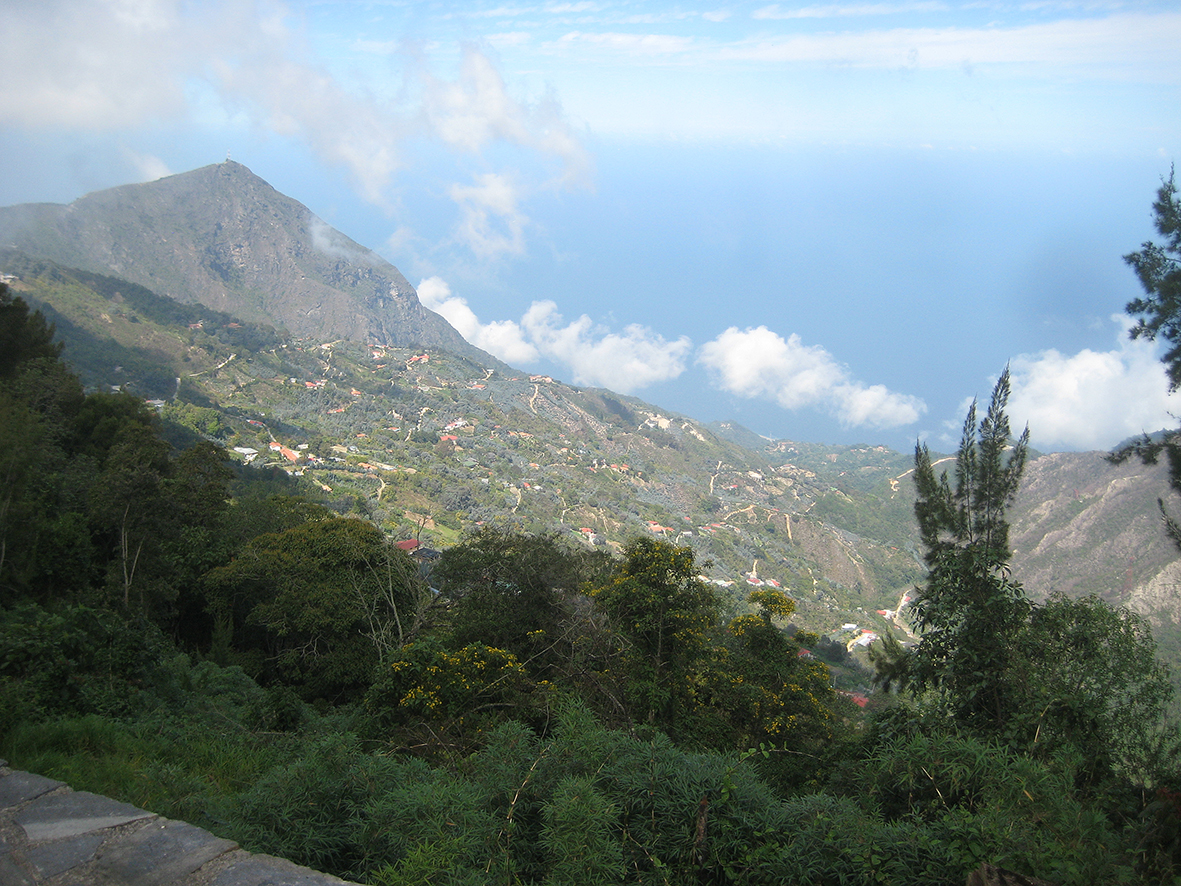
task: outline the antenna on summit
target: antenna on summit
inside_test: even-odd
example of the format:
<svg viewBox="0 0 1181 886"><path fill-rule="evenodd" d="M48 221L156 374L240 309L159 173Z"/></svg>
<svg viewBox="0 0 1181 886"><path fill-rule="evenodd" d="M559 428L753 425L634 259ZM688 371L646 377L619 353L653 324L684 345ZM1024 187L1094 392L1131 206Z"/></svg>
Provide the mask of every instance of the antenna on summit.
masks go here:
<svg viewBox="0 0 1181 886"><path fill-rule="evenodd" d="M231 162L231 155L229 150L227 150L226 159L226 163Z"/></svg>

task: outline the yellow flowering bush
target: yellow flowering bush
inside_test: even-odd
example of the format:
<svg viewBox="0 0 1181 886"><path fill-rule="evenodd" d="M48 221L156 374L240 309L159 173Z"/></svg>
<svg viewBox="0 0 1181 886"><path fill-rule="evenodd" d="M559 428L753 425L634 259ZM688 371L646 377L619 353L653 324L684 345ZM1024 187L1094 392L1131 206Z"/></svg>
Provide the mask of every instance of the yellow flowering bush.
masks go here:
<svg viewBox="0 0 1181 886"><path fill-rule="evenodd" d="M366 697L366 706L382 730L393 737L406 730L465 741L479 732L493 719L500 720L503 713L521 715L521 709L529 707L541 691L512 652L475 642L454 651L430 639L404 646L399 657L384 667Z"/></svg>

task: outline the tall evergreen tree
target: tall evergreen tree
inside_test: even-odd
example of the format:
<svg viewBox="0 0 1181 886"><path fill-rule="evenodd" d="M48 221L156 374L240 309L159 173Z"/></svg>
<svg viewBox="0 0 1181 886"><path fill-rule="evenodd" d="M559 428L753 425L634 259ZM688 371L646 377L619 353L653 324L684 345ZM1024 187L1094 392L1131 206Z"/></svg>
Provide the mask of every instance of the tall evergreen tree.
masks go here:
<svg viewBox="0 0 1181 886"><path fill-rule="evenodd" d="M1010 557L1005 511L1017 493L1027 458L1029 435L1028 427L1014 443L1005 411L1010 393L1010 374L1007 366L994 387L986 415L977 427L977 405L975 401L969 407L956 455L955 488L951 488L946 471L937 480L927 445L917 443L915 454L915 480L918 496L915 509L928 566L933 567L944 552L973 548L992 566L1004 565Z"/></svg>
<svg viewBox="0 0 1181 886"><path fill-rule="evenodd" d="M1161 360L1166 365L1170 392L1181 388L1181 207L1175 183L1175 171L1171 170L1168 180L1163 180L1153 206L1155 227L1165 243L1144 242L1140 250L1125 255L1124 259L1134 270L1146 295L1126 304L1126 312L1138 321L1129 333L1133 339L1142 337L1154 342L1159 335L1169 345Z"/></svg>
<svg viewBox="0 0 1181 886"><path fill-rule="evenodd" d="M1022 588L1008 577L1009 543L1005 512L1017 491L1028 453L1028 428L1013 442L1006 407L1011 390L1007 367L994 387L985 417L977 423L976 403L969 407L956 457L954 487L945 471L937 478L927 445L915 446L916 514L930 572L914 608L923 639L906 657L903 679L914 691L933 690L954 721L988 732L1004 730L1016 703L1008 684L1008 668L1013 640L1030 610ZM882 668L883 679L898 679L897 668Z"/></svg>
<svg viewBox="0 0 1181 886"><path fill-rule="evenodd" d="M1155 227L1164 240L1163 245L1147 240L1140 250L1125 255L1124 260L1134 269L1146 296L1129 301L1125 311L1138 321L1129 333L1131 337L1155 341L1159 336L1168 344L1160 362L1165 364L1170 391L1176 391L1181 385L1181 205L1175 183L1175 172L1171 170L1168 180L1163 180L1153 206ZM1150 436L1146 435L1111 454L1108 458L1116 464L1135 456L1148 464L1155 464L1162 455L1166 457L1170 472L1170 487L1181 493L1181 428ZM1159 503L1167 534L1181 548L1181 524L1170 515L1162 498Z"/></svg>

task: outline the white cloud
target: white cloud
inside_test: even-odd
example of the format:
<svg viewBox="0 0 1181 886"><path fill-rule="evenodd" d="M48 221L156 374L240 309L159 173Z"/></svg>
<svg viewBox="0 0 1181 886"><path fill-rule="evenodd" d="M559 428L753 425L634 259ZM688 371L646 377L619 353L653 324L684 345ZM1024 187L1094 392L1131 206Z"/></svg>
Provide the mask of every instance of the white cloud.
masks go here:
<svg viewBox="0 0 1181 886"><path fill-rule="evenodd" d="M387 254L394 255L409 253L414 249L419 238L414 229L406 225L400 225L386 238L385 247Z"/></svg>
<svg viewBox="0 0 1181 886"><path fill-rule="evenodd" d="M527 109L510 98L503 79L487 57L471 46L464 51L459 78L453 82L428 77L428 97L424 108L434 130L445 142L469 151L477 151L499 136L520 143L530 139Z"/></svg>
<svg viewBox="0 0 1181 886"><path fill-rule="evenodd" d="M403 165L399 144L414 131L413 123L404 116L349 92L327 72L285 55L283 43L271 40L272 51L263 50L230 60L221 57L213 60L217 88L224 103L244 106L255 121L276 133L304 141L325 161L349 170L363 198L381 206L395 174Z"/></svg>
<svg viewBox="0 0 1181 886"><path fill-rule="evenodd" d="M519 323L510 320L482 323L464 299L453 295L448 284L438 276L425 279L418 285L418 295L424 306L439 313L468 341L509 363L531 363L543 356L570 368L574 383L606 387L621 393L629 393L654 383L675 378L683 372L692 343L685 336L672 342L638 324L628 325L621 334L598 327L585 314L567 324L553 301L534 301Z"/></svg>
<svg viewBox="0 0 1181 886"><path fill-rule="evenodd" d="M424 97L423 112L433 132L448 144L466 151L477 152L498 139L557 157L563 162L562 183L582 183L588 175L591 165L589 155L571 128L562 117L561 108L551 94L533 103L525 103L511 97L502 77L489 58L473 46L464 46L458 80L446 81L424 74Z"/></svg>
<svg viewBox="0 0 1181 886"><path fill-rule="evenodd" d="M966 65L1045 65L1082 70L1093 76L1103 73L1122 80L1134 76L1175 83L1179 80L1175 49L1181 37L1181 14L1169 12L1148 14L1126 13L1009 27L967 28L899 28L761 37L727 44L716 51L718 59L779 63L817 63L870 68L962 68Z"/></svg>
<svg viewBox="0 0 1181 886"><path fill-rule="evenodd" d="M453 298L452 291L449 285L441 278L436 276L421 280L416 289L419 300L424 306L433 311L439 312L442 305ZM466 305L466 301L462 299L455 299L462 302Z"/></svg>
<svg viewBox="0 0 1181 886"><path fill-rule="evenodd" d="M1168 395L1166 374L1153 344L1140 340L1130 341L1126 334L1128 318L1118 314L1111 319L1120 327L1118 346L1110 351L1084 350L1069 356L1052 349L1016 357L1010 363L1012 392L1009 405L1010 421L1016 429L1029 424L1033 444L1042 448L1108 449L1128 437L1177 425L1178 421L1173 415L1181 404L1181 395Z"/></svg>
<svg viewBox="0 0 1181 886"><path fill-rule="evenodd" d="M474 10L468 13L471 17L501 18L510 17L514 17L530 13L534 13L538 11L535 6L516 6L514 7L504 6L483 10Z"/></svg>
<svg viewBox="0 0 1181 886"><path fill-rule="evenodd" d="M312 246L318 251L329 256L353 262L371 262L374 258L373 253L357 244L316 216L309 213L307 224Z"/></svg>
<svg viewBox="0 0 1181 886"><path fill-rule="evenodd" d="M684 371L686 357L691 348L691 341L685 336L671 342L649 329L638 324L627 325L622 335L597 328L586 314L567 324L552 301L535 301L522 319L522 324L543 354L570 367L575 383L607 387L621 393L629 393L654 383L676 378Z"/></svg>
<svg viewBox="0 0 1181 886"><path fill-rule="evenodd" d="M10 2L3 5L4 41L4 87L0 92L0 121L21 126L74 126L102 130L137 123L149 117L168 117L182 112L185 103L180 71L194 62L192 48L182 38L180 0L41 0L37 2Z"/></svg>
<svg viewBox="0 0 1181 886"><path fill-rule="evenodd" d="M554 3L548 4L545 8L545 12L556 14L581 13L598 11L602 8L599 4L592 2L577 2L575 3Z"/></svg>
<svg viewBox="0 0 1181 886"><path fill-rule="evenodd" d="M141 153L126 149L124 154L136 170L139 180L145 182L154 181L173 174L164 161L154 155Z"/></svg>
<svg viewBox="0 0 1181 886"><path fill-rule="evenodd" d="M908 13L945 11L948 7L944 2L924 2L897 3L869 3L840 5L836 4L783 9L779 4L772 4L752 12L752 18L766 20L801 19L903 14Z"/></svg>
<svg viewBox="0 0 1181 886"><path fill-rule="evenodd" d="M588 32L572 31L559 38L556 45L560 47L576 44L582 44L637 55L663 55L683 53L693 48L694 42L691 38L672 35L650 34L638 34L614 32Z"/></svg>
<svg viewBox="0 0 1181 886"><path fill-rule="evenodd" d="M461 217L456 230L457 239L482 258L489 258L504 254L518 255L524 253L524 230L528 220L519 209L519 196L513 182L507 177L492 172L475 176L475 184L467 186L456 184L449 189L449 195L461 208Z"/></svg>
<svg viewBox="0 0 1181 886"><path fill-rule="evenodd" d="M426 135L457 151L478 152L495 143L507 143L557 160L559 168L550 184L564 186L586 182L591 168L589 156L551 93L529 102L510 96L502 77L487 56L474 46L465 46L458 76L453 81L435 76L419 61L405 64L403 88L388 100L348 86L317 60L296 12L276 0L240 3L229 0L45 0L2 3L5 44L5 82L0 94L0 125L101 130L149 124L164 119L244 119L259 128L303 141L323 160L348 170L365 200L387 206L394 179L406 164L404 142ZM506 217L508 244L519 251L522 216L518 210ZM364 48L406 63L406 46L372 43ZM492 197L485 184L484 193L467 195L468 206L486 206ZM498 242L476 236L473 242L487 246ZM462 224L480 226L469 213Z"/></svg>
<svg viewBox="0 0 1181 886"><path fill-rule="evenodd" d="M847 368L840 364L823 347L804 345L798 335L792 334L786 339L763 326L742 331L733 326L699 349L698 361L712 371L720 388L740 396L773 400L786 409L820 408L835 414L845 427L893 428L916 421L927 408L920 399L890 391L882 385L868 386L850 378Z"/></svg>
<svg viewBox="0 0 1181 886"><path fill-rule="evenodd" d="M417 289L419 299L425 307L440 314L470 343L509 363L529 363L535 361L539 355L537 348L527 341L520 325L512 321L496 321L483 325L465 299L453 295L449 286L444 280L436 276L422 280Z"/></svg>
<svg viewBox="0 0 1181 886"><path fill-rule="evenodd" d="M834 390L837 416L845 427L866 427L889 428L902 426L914 422L927 410L922 400L913 396L898 394L879 384L867 386L857 382L838 385Z"/></svg>

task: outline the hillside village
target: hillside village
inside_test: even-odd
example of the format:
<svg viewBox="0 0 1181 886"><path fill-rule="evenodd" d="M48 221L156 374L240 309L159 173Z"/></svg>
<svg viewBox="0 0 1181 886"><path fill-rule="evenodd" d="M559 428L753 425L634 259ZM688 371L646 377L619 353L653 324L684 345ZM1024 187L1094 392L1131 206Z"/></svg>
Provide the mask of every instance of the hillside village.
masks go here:
<svg viewBox="0 0 1181 886"><path fill-rule="evenodd" d="M331 495L361 495L396 534L439 546L455 543L464 529L498 519L515 520L530 528L551 524L588 545L620 550L629 538L642 533L693 546L712 564L707 578L721 588L776 586L831 613L819 627L824 634L847 622L829 583L805 565L798 551L817 534L809 513L818 497L836 490L780 446L762 455L734 446L707 427L604 392L570 388L548 377L504 374L472 365L446 354L348 344L295 342L275 352L293 372L267 377L257 358L231 361L202 372L201 383L231 417L227 443L245 462L281 469ZM873 581L854 536L827 533L830 545L846 552L857 579ZM424 504L425 485L446 484L433 508ZM821 462L838 481L844 472L831 452ZM256 410L260 389L265 391L271 414ZM914 562L900 549L877 557ZM850 457L883 454L866 448L853 451Z"/></svg>
<svg viewBox="0 0 1181 886"><path fill-rule="evenodd" d="M695 521L702 511L679 512L665 502L678 500L673 486L661 480L667 463L659 450L678 450L677 440L687 436L705 445L722 446L712 431L688 419L630 407L606 392L586 392L570 389L548 376L505 376L488 369L464 376L465 366L447 355L381 347L360 348L344 342L292 343L291 350L312 359L321 376L272 378L300 404L279 412L278 438L265 417L245 419L239 437L268 438L263 452L246 445L230 447L243 461L283 471L332 494L349 488L367 496L375 513L398 521L402 549L437 556L432 546L454 544L460 530L482 526L488 521L527 515L538 503L554 511L562 533L591 547L604 547L618 553L637 532L714 553L710 540L723 539L735 548L749 544L760 526L782 526L787 543L824 488L814 471L783 458L800 455L800 448L779 440L766 447L766 463L742 451L739 465L719 460L708 472L708 490L718 499L710 522ZM808 582L800 586L782 554L779 563L756 557L748 565L701 556L710 571L699 578L724 591L737 607L751 588L781 588L800 606L801 622L824 638L827 647L862 654L886 629L910 635L903 611L909 596L904 590L898 609L853 610L876 627L845 621L851 611L840 609L808 568ZM395 508L406 496L406 478L432 471L437 460L489 491L499 486L507 512L438 514ZM581 492L581 504L571 508L564 491L578 482L606 483L614 496L642 500L665 515L664 522L637 514L623 523L607 517L592 494ZM415 409L389 410L374 423L389 393L359 390L350 379L366 370L371 377L444 403ZM322 409L324 417L354 415L356 420L332 419L339 443L321 434L326 455L312 450L297 422L311 425L308 409ZM249 383L226 363L205 376L211 390L242 390ZM578 445L577 439L611 438L623 432L622 453L634 462L609 460L606 450ZM588 394L608 401L608 410L599 416L568 395ZM852 447L853 455L886 456L886 447ZM837 533L851 558L858 539L849 533ZM867 685L847 695L863 706ZM596 517L597 527L579 525L578 514ZM519 476L503 479L505 457ZM447 391L470 391L461 405ZM822 462L837 466L838 453L826 453ZM632 430L620 426L624 415L638 422ZM547 426L530 419L537 416L551 420ZM817 601L828 615L813 614ZM318 394L309 407L308 392Z"/></svg>

